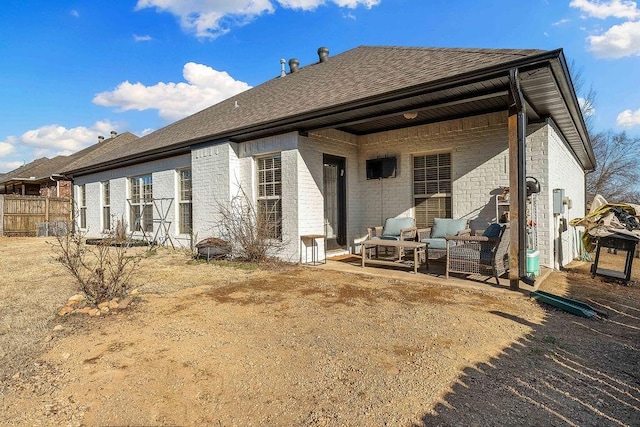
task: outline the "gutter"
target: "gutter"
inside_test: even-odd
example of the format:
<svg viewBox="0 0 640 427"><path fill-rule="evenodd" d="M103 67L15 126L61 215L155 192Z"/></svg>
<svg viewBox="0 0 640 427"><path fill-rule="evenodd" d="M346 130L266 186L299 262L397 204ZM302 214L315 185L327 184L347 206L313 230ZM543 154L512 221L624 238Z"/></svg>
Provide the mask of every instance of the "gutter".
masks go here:
<svg viewBox="0 0 640 427"><path fill-rule="evenodd" d="M571 99L571 103L564 102L569 111L575 126L583 141L583 145L591 162L593 167L585 172L593 172L597 163L595 157L591 144L590 136L588 133L575 91L566 60L561 49L556 62L551 62L551 70L559 89L563 95L563 99ZM556 74L561 74L563 78L558 79ZM572 83L568 86L566 82ZM578 121L576 124L576 117Z"/></svg>
<svg viewBox="0 0 640 427"><path fill-rule="evenodd" d="M517 146L516 185L517 195L516 230L510 230L511 238L517 237L517 246L511 245L512 250L517 248L517 253L511 255L516 255L518 268L517 275L510 274L510 286L512 290L518 290L519 286L517 281L521 280L526 283L531 284L531 280L526 273L526 158L526 130L527 126L526 103L520 85L519 72L518 68L509 69L509 82L511 95L515 105L509 105L510 117L513 111L517 116ZM511 187L513 183L513 171L509 170ZM511 147L508 154L512 155ZM514 163L510 161L510 167ZM511 140L508 144L511 146Z"/></svg>

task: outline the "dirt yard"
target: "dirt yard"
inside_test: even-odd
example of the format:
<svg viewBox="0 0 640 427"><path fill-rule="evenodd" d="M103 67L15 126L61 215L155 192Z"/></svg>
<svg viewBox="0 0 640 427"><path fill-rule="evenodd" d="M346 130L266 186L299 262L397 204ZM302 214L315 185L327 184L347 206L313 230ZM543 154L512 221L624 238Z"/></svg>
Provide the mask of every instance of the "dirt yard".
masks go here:
<svg viewBox="0 0 640 427"><path fill-rule="evenodd" d="M146 255L133 284L140 294L128 309L96 317L84 315L56 316L57 311L77 289L62 267L52 262L50 247L43 239L0 238L0 425L93 426L103 425L268 426L503 426L507 425L554 426L640 426L640 285L626 286L590 278L588 263L576 263L568 271L551 273L541 289L582 300L608 313L608 318L585 319L540 304L523 292L514 292L486 283L449 281L430 275L385 276L386 269L369 268L355 272L334 271L330 267L290 267L275 269L193 262L183 252L162 249ZM606 255L610 263L622 263L622 255ZM634 280L640 279L640 260L635 261Z"/></svg>

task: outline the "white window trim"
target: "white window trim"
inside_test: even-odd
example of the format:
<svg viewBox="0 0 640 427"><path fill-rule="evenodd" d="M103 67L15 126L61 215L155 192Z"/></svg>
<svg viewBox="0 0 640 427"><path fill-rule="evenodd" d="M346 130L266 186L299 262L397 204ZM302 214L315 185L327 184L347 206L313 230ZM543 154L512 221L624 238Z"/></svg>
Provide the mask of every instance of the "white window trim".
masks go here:
<svg viewBox="0 0 640 427"><path fill-rule="evenodd" d="M193 232L193 172L191 167L176 169L176 213L175 213L177 221L176 220L177 225L176 230L178 235L185 236L190 236ZM181 172L187 170L191 170L191 198L187 201L182 200L182 191ZM181 206L187 204L191 205L191 231L186 233L182 231L182 225Z"/></svg>
<svg viewBox="0 0 640 427"><path fill-rule="evenodd" d="M101 223L103 231L109 231L111 228L111 184L109 180L101 181ZM109 208L109 223L106 227L105 220L105 208ZM109 204L105 204L105 197L107 193L105 188L108 188L109 200Z"/></svg>
<svg viewBox="0 0 640 427"><path fill-rule="evenodd" d="M127 184L128 204L127 208L129 212L128 216L129 224L129 231L140 234L145 233L153 233L155 227L153 221L154 217L153 192L153 175L150 173L133 176L127 178ZM134 226L134 220L133 222L131 212L134 206L140 206L140 229L135 229ZM151 211L152 215L150 225L150 229L146 230L144 226L147 225L144 221L144 208L147 206L151 206ZM151 180L151 199L145 200L144 183L143 179L148 176ZM132 193L134 180L139 180L139 201L134 203Z"/></svg>
<svg viewBox="0 0 640 427"><path fill-rule="evenodd" d="M416 199L430 199L434 198L443 199L449 198L451 207L451 215L453 215L453 185L454 183L453 174L454 156L452 151L447 150L445 151L441 151L422 153L416 153L411 156L411 170L412 174L411 183L412 210L414 219L418 221L416 209ZM426 193L423 195L419 195L415 193L415 168L414 159L417 157L436 156L449 153L450 161L449 163L450 173L449 181L450 180L451 191L447 193Z"/></svg>
<svg viewBox="0 0 640 427"><path fill-rule="evenodd" d="M87 230L87 213L86 190L86 184L82 184L78 186L78 207L79 211L78 226L81 230Z"/></svg>
<svg viewBox="0 0 640 427"><path fill-rule="evenodd" d="M254 186L255 196L254 201L255 199L256 214L259 210L259 202L262 200L279 200L280 210L279 226L280 230L279 236L271 238L282 241L284 237L284 216L283 185L283 178L282 180L283 171L282 152L272 152L270 153L262 154L254 157L253 163L255 184ZM260 196L260 185L259 174L260 170L259 165L259 161L263 159L273 158L278 157L280 158L280 192L279 196Z"/></svg>

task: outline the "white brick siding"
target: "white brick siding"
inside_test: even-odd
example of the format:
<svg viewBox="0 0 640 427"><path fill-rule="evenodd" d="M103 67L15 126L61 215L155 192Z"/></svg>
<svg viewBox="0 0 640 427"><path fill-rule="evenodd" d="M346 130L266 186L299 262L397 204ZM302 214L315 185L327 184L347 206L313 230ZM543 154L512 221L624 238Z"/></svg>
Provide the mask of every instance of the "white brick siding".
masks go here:
<svg viewBox="0 0 640 427"><path fill-rule="evenodd" d="M301 234L325 234L324 213L323 179L324 167L323 154L345 158L347 219L347 250L355 251L354 241L363 238L363 231L359 225L359 219L362 213L361 190L359 186L360 164L358 157L358 142L357 137L337 130L325 130L312 133L308 138L301 138L300 146L301 160L303 164L299 176L304 185L304 189L300 188L300 218L311 219L308 225L301 225Z"/></svg>
<svg viewBox="0 0 640 427"><path fill-rule="evenodd" d="M193 198L192 202L193 216L193 232L195 240L201 240L205 238L218 235L217 226L220 216L220 205L228 203L237 193L236 189L240 178L238 171L238 144L229 142L219 144L208 145L193 149L191 158L192 168L192 184Z"/></svg>
<svg viewBox="0 0 640 427"><path fill-rule="evenodd" d="M500 192L499 187L508 185L508 148L506 112L447 121L360 137L359 163L362 168L359 178L360 191L363 207L359 227L364 230L368 226L381 225L385 218L399 216L413 216L413 156L449 152L452 156L452 179L453 183L452 204L452 217L470 219L473 229L484 229L490 223L495 221L494 195ZM364 165L367 159L386 156L398 156L397 178L378 180L366 180Z"/></svg>
<svg viewBox="0 0 640 427"><path fill-rule="evenodd" d="M123 217L129 225L129 206L127 200L129 196L129 186L127 181L129 177L151 174L153 182L153 199L167 198L172 200L167 219L170 224L169 229L171 236L176 237L175 241L182 244L188 244L186 236L177 235L177 194L176 169L190 167L190 154L183 155L110 170L78 177L74 179L75 194L77 198L80 185L86 184L87 208L87 237L102 237L102 181L110 180L111 212L115 219L111 224L115 226L117 220ZM169 201L157 202L159 208L167 208ZM160 224L154 222L154 230L150 237L153 237ZM160 219L154 208L154 220ZM135 237L140 237L142 233L135 233Z"/></svg>
<svg viewBox="0 0 640 427"><path fill-rule="evenodd" d="M255 161L257 157L279 153L281 157L282 177L283 240L285 249L281 256L284 260L295 261L301 260L299 235L325 233L323 185L323 154L346 158L347 250L358 251L357 242L366 235L366 227L381 225L386 217L413 216L413 156L449 152L452 158L452 217L469 219L473 230L483 229L496 220L495 198L509 182L507 112L499 112L358 137L336 130L315 131L304 137L295 132L260 139L239 144L230 142L199 145L190 154L79 177L75 181L76 188L86 182L87 204L87 226L90 237L101 233L101 181L111 180L111 214L128 217L128 177L152 173L154 198L174 198L174 205L167 220L171 221L171 234L176 237L178 210L176 169L190 166L192 170L193 200L193 234L197 240L219 235L218 228L220 204L225 204L244 191L253 203L256 199L256 178ZM551 214L552 188L564 188L574 207L563 214L568 220L584 215L584 173L552 125L538 124L529 127L527 141L527 175L537 177L543 190L538 197L538 239L542 265L553 266L553 241L558 224ZM366 180L366 159L397 156L397 177L379 180ZM571 229L561 235L564 265L576 255L576 247ZM309 259L309 253L302 253L302 259ZM178 236L185 240L190 236Z"/></svg>

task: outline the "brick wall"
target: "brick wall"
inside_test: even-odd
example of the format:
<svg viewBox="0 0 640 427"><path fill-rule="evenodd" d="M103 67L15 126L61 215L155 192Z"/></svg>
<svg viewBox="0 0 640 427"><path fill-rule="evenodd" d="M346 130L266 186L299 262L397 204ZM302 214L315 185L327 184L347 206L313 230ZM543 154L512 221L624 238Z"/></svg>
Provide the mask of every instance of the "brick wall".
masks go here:
<svg viewBox="0 0 640 427"><path fill-rule="evenodd" d="M564 266L579 255L579 242L576 238L576 230L567 223L572 219L583 217L586 211L585 190L585 174L578 162L567 149L567 145L563 138L556 131L554 126L549 126L549 188L552 194L552 189L565 189L565 194L571 201L571 208L567 205L563 205L563 213L552 219L549 223L551 228L554 232L550 233L551 243L555 240L558 253L562 255L561 263ZM566 220L567 231L560 231L561 219ZM553 193L548 200L551 208ZM550 248L555 247L550 244ZM556 263L556 268L560 267Z"/></svg>
<svg viewBox="0 0 640 427"><path fill-rule="evenodd" d="M86 230L87 237L101 237L103 229L102 216L102 182L108 180L110 184L111 206L111 214L116 220L123 217L130 227L129 206L127 200L129 196L128 177L151 174L153 183L153 196L159 209L164 213L168 208L167 220L170 224L169 231L176 244L189 245L189 236L177 234L177 183L176 170L185 167L190 167L191 156L187 154L183 155L110 170L74 178L74 189L75 201L79 200L79 186L85 183L87 204L87 226ZM154 229L150 237L154 236L160 224L154 222ZM154 210L154 219L159 221L160 215ZM141 233L135 232L134 237L141 237Z"/></svg>
<svg viewBox="0 0 640 427"><path fill-rule="evenodd" d="M508 186L508 147L506 113L494 113L409 128L360 137L359 163L362 169L358 177L362 198L362 214L359 225L362 229L372 225L380 225L385 218L399 216L413 216L413 156L446 152L451 152L453 189L452 201L453 217L470 219L473 229L484 229L490 223L496 220L494 197L500 192L500 186ZM395 155L398 159L397 177L379 180L366 180L364 166L366 159Z"/></svg>

